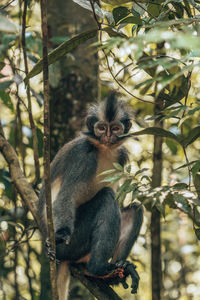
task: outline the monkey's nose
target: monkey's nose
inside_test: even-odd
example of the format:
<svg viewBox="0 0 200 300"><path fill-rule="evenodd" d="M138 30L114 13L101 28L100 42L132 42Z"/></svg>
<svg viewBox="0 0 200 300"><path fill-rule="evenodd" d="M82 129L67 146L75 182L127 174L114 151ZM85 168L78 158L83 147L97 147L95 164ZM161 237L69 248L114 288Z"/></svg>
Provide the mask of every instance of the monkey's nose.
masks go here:
<svg viewBox="0 0 200 300"><path fill-rule="evenodd" d="M110 127L109 126L107 127L106 136L108 137L112 136L111 135Z"/></svg>

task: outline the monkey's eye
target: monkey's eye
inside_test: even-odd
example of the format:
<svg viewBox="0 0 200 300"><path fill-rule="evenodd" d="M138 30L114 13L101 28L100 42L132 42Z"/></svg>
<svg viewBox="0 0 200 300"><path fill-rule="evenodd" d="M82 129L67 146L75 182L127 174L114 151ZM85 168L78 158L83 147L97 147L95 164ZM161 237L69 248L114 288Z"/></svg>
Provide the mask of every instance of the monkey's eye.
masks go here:
<svg viewBox="0 0 200 300"><path fill-rule="evenodd" d="M99 131L104 132L105 130L105 126L103 125L99 125L98 128Z"/></svg>
<svg viewBox="0 0 200 300"><path fill-rule="evenodd" d="M119 126L115 126L111 128L113 129L111 130L115 133L119 133L117 132L121 131L122 128L118 127Z"/></svg>

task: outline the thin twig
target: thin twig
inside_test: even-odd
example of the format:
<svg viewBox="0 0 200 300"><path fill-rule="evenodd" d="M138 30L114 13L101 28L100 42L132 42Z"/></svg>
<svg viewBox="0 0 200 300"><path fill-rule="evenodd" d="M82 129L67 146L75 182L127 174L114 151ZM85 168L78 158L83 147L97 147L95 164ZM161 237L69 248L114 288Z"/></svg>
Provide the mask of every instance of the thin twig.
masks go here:
<svg viewBox="0 0 200 300"><path fill-rule="evenodd" d="M135 4L141 8L146 12L149 14L147 15L149 15L154 19L157 21L160 21L154 16L146 9L139 3L135 0L132 1L136 3Z"/></svg>
<svg viewBox="0 0 200 300"><path fill-rule="evenodd" d="M133 62L130 63L124 66L115 74L115 78L117 78L118 75L124 70L130 66L133 65Z"/></svg>
<svg viewBox="0 0 200 300"><path fill-rule="evenodd" d="M29 79L27 82L27 92L28 106L28 110L29 120L32 132L33 142L34 159L35 167L35 174L34 187L36 187L39 182L40 176L39 156L38 151L38 145L37 132L32 113L32 109L31 98L30 88ZM26 20L27 10L28 0L24 0L24 6L22 20L22 47L24 60L25 70L26 76L27 76L29 71L28 68L28 64L26 48L26 41L25 37L26 29Z"/></svg>
<svg viewBox="0 0 200 300"><path fill-rule="evenodd" d="M43 76L44 98L44 173L45 193L46 203L47 221L47 225L49 236L50 241L52 249L55 253L55 239L53 219L52 210L51 194L50 171L50 123L49 100L49 83L48 60L48 38L47 15L47 7L46 0L40 0L41 12L41 20L42 34L43 56ZM52 294L52 299L57 300L58 296L56 280L56 260L50 260L50 274Z"/></svg>
<svg viewBox="0 0 200 300"><path fill-rule="evenodd" d="M112 71L111 67L110 67L107 55L104 50L102 50L105 56L108 68L109 71L112 77L117 84L127 93L134 98L135 98L140 101L147 103L154 104L154 102L147 100L145 100L135 95L126 89L115 77L115 76Z"/></svg>
<svg viewBox="0 0 200 300"><path fill-rule="evenodd" d="M96 14L94 4L92 0L89 0L90 2L93 13L94 18L97 24L99 30L101 30L101 22L99 22Z"/></svg>
<svg viewBox="0 0 200 300"><path fill-rule="evenodd" d="M154 103L148 100L145 100L140 98L136 96L130 92L116 79L116 75L114 75L110 66L109 63L107 55L104 49L102 49L103 52L106 59L108 69L112 77L117 84L127 93L132 97L135 98L140 101L148 103L154 104ZM90 2L93 12L94 18L97 23L97 25L101 33L101 25L103 25L99 22L95 12L94 6L92 0L90 0ZM100 40L102 39L102 35L100 35Z"/></svg>
<svg viewBox="0 0 200 300"><path fill-rule="evenodd" d="M3 10L12 4L15 0L12 0L5 5L0 7L0 10Z"/></svg>
<svg viewBox="0 0 200 300"><path fill-rule="evenodd" d="M97 89L97 99L99 103L101 99L101 91L100 74L100 63L99 50L97 53L98 66L97 83L98 84ZM99 30L98 35L98 41L102 40L101 39L101 30L102 22L99 22L97 16L95 12L94 4L92 0L90 0L90 2L92 9L94 18L97 24ZM98 2L96 3L100 5Z"/></svg>
<svg viewBox="0 0 200 300"><path fill-rule="evenodd" d="M185 146L184 145L182 146L186 162L188 165L188 172L189 182L188 184L190 190L191 188L191 168L189 164L189 160L187 154ZM187 77L188 85L187 93L186 94L184 104L186 107L187 103L189 92L191 85L191 78L192 72L193 71L189 72ZM181 125L181 135L183 139L183 122ZM184 109L181 120L182 119L184 118L185 114L186 111Z"/></svg>

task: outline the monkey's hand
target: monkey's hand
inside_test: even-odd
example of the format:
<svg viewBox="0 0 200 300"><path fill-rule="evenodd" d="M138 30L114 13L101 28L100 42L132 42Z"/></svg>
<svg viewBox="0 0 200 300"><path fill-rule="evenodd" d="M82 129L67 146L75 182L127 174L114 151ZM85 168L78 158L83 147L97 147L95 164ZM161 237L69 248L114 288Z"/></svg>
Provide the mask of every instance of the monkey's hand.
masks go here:
<svg viewBox="0 0 200 300"><path fill-rule="evenodd" d="M63 227L65 228L61 228L57 230L56 229L55 236L55 240L57 245L63 242L65 242L66 245L69 245L71 236L71 233L68 227Z"/></svg>
<svg viewBox="0 0 200 300"><path fill-rule="evenodd" d="M54 261L55 259L56 261L56 264L58 264L61 262L57 259L56 259L56 255L55 251L52 250L52 248L51 243L49 238L46 238L45 244L47 252L47 254L50 260Z"/></svg>

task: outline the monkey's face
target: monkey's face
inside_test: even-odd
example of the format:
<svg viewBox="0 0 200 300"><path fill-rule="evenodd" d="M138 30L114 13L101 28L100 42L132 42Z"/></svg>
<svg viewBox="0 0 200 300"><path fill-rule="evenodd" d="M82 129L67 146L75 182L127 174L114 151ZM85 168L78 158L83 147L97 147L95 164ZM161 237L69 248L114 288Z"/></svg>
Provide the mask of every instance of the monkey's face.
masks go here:
<svg viewBox="0 0 200 300"><path fill-rule="evenodd" d="M107 145L111 145L115 144L121 139L118 137L124 133L124 125L119 121L113 121L109 123L110 122L102 121L98 121L94 126L94 133L97 138L98 139L99 139L101 143Z"/></svg>

